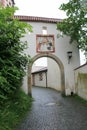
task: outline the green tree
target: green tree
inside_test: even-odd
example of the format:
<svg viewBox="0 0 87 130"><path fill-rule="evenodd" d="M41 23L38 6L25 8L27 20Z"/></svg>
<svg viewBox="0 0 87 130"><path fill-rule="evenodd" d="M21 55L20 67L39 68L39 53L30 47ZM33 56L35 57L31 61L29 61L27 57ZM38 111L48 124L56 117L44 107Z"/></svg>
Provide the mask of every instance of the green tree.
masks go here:
<svg viewBox="0 0 87 130"><path fill-rule="evenodd" d="M22 22L21 23L18 19L14 19L14 14L17 9L18 8L8 7L6 8L0 7L0 99L2 99L4 100L12 96L17 92L20 87L22 83L22 79L23 79L25 73L25 69L26 65L29 60L28 56L26 56L23 52L24 50L27 46L27 42L22 42L20 39L23 37L27 29L30 33L32 30L32 26L26 23Z"/></svg>
<svg viewBox="0 0 87 130"><path fill-rule="evenodd" d="M71 40L70 38L70 43L75 42L77 44L78 48L83 50L87 51L87 6L84 5L87 5L87 1L85 0L69 0L69 2L65 4L62 4L60 7L60 9L66 12L67 18L62 21L62 22L57 24L57 29L58 29L64 33L66 35L70 36Z"/></svg>

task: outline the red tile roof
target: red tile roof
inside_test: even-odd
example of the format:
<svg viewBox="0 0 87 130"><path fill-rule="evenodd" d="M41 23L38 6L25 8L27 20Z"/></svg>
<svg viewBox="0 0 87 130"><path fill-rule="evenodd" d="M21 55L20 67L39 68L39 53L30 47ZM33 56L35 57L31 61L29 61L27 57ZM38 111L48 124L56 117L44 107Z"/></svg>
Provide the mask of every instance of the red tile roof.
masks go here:
<svg viewBox="0 0 87 130"><path fill-rule="evenodd" d="M14 18L16 18L20 20L21 21L25 21L29 22L27 21L37 22L41 22L54 23L61 22L62 20L63 19L50 18L42 17L28 16L15 15Z"/></svg>

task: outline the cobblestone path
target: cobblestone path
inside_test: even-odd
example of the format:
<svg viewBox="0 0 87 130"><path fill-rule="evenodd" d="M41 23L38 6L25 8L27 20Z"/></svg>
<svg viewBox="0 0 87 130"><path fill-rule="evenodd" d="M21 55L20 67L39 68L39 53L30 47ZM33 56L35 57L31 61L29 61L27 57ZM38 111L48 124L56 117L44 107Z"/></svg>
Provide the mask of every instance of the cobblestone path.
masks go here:
<svg viewBox="0 0 87 130"><path fill-rule="evenodd" d="M87 130L87 105L72 97L61 97L61 94L54 90L46 88L33 88L32 97L33 95L34 101L32 107L31 113L30 111L27 116L23 121L18 127L16 130Z"/></svg>

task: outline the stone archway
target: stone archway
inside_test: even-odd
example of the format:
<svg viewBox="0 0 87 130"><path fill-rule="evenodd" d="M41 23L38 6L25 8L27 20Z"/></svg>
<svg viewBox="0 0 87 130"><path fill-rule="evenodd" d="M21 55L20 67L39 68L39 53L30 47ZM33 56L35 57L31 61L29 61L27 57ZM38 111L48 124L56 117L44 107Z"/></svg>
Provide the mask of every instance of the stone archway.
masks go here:
<svg viewBox="0 0 87 130"><path fill-rule="evenodd" d="M42 54L38 54L32 58L32 63L33 63L38 59L43 57L47 57L51 58L56 61L56 62L58 65L60 69L61 79L61 88L62 94L65 94L65 81L64 68L63 64L60 59L56 56L50 53L40 53ZM28 74L29 72L28 80L28 93L31 97L32 93L32 89L31 80L31 74L30 76L31 72L32 65L28 67Z"/></svg>

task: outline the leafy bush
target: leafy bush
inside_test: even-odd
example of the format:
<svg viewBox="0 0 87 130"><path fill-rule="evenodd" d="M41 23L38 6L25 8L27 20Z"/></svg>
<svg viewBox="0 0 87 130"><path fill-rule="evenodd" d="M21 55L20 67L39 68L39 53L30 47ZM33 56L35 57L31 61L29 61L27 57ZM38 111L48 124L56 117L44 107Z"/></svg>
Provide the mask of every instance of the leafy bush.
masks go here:
<svg viewBox="0 0 87 130"><path fill-rule="evenodd" d="M14 19L14 12L15 12L17 8L8 7L6 8L0 7L0 101L2 102L14 95L14 93L18 91L19 87L21 86L22 80L25 74L25 69L30 57L25 55L23 51L24 51L25 48L27 48L27 41L23 42L20 40L22 36L23 37L27 30L31 32L32 30L32 29L31 25L27 24L28 23L21 22L17 19Z"/></svg>
<svg viewBox="0 0 87 130"><path fill-rule="evenodd" d="M31 98L22 91L19 90L17 94L16 92L15 95L12 99L8 100L1 106L0 107L0 130L13 130L25 116L27 113L27 112L31 110L32 100L33 102L32 98Z"/></svg>
<svg viewBox="0 0 87 130"><path fill-rule="evenodd" d="M62 22L57 24L57 29L59 29L64 34L68 36L70 36L70 43L74 43L73 42L77 44L78 48L82 50L87 51L87 0L69 0L69 2L61 4L60 9L66 12L67 18L65 18Z"/></svg>

